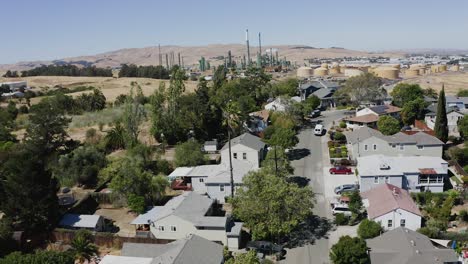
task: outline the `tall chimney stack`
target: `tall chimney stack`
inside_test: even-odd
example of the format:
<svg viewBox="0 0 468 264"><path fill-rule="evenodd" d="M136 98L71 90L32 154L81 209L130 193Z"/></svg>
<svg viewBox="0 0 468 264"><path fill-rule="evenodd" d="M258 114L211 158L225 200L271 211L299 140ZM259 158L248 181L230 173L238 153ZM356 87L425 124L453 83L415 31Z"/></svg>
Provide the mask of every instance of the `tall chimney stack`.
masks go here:
<svg viewBox="0 0 468 264"><path fill-rule="evenodd" d="M262 54L261 39L261 32L258 33L259 45L259 49L260 59L260 63L259 67L262 67Z"/></svg>
<svg viewBox="0 0 468 264"><path fill-rule="evenodd" d="M246 65L249 66L250 64L250 51L249 42L248 29L246 29L246 37L247 53L247 58Z"/></svg>

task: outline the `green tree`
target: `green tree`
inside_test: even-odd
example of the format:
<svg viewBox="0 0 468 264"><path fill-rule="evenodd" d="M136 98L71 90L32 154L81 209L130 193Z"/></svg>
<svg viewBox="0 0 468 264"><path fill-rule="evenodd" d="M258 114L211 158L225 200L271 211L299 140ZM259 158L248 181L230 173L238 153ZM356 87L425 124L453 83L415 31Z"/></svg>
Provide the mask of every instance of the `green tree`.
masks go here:
<svg viewBox="0 0 468 264"><path fill-rule="evenodd" d="M143 196L139 196L134 194L129 194L127 200L128 205L131 210L139 214L141 214L145 212L146 205L145 204L145 199Z"/></svg>
<svg viewBox="0 0 468 264"><path fill-rule="evenodd" d="M105 146L107 150L111 151L125 148L125 132L126 134L124 127L118 122L106 135L104 139L105 139Z"/></svg>
<svg viewBox="0 0 468 264"><path fill-rule="evenodd" d="M261 263L257 256L257 254L255 250L251 250L250 252L244 253L235 254L233 257L226 261L226 264L259 264Z"/></svg>
<svg viewBox="0 0 468 264"><path fill-rule="evenodd" d="M360 215L363 204L362 199L359 193L359 191L352 191L349 196L350 200L349 205L349 209L352 213L356 215Z"/></svg>
<svg viewBox="0 0 468 264"><path fill-rule="evenodd" d="M399 132L400 130L400 122L396 119L390 116L385 115L380 117L377 123L378 130L383 134L386 135L393 135Z"/></svg>
<svg viewBox="0 0 468 264"><path fill-rule="evenodd" d="M424 119L424 114L426 106L426 105L425 101L421 98L414 99L416 100L406 102L403 107L401 112L402 120L405 125L413 125L415 121L415 120L419 120Z"/></svg>
<svg viewBox="0 0 468 264"><path fill-rule="evenodd" d="M19 252L15 252L8 255L4 258L0 260L0 264L27 264L36 263L59 264L73 264L75 263L73 255L68 252L46 251L37 251L33 254L22 254Z"/></svg>
<svg viewBox="0 0 468 264"><path fill-rule="evenodd" d="M188 141L177 145L175 151L175 164L177 167L188 166L195 166L205 164L206 159L201 149L203 145L193 140Z"/></svg>
<svg viewBox="0 0 468 264"><path fill-rule="evenodd" d="M382 84L382 80L374 74L370 73L365 73L358 76L350 77L346 82L344 87L335 93L337 97L345 96L349 96L350 100L355 104L358 104L364 102L380 102L386 97L386 93L385 89L381 88Z"/></svg>
<svg viewBox="0 0 468 264"><path fill-rule="evenodd" d="M82 146L72 151L71 153L60 156L58 163L54 169L54 175L60 182L62 186L74 186L76 183L93 186L97 183L98 172L106 165L106 157L104 153L100 152L93 146Z"/></svg>
<svg viewBox="0 0 468 264"><path fill-rule="evenodd" d="M286 175L293 172L292 166L290 166L288 157L285 154L285 150L288 149L293 148L299 141L295 131L291 129L285 128L279 128L275 128L274 132L269 139L265 140L269 145L273 146L272 154L268 153L266 159L265 165L269 168L271 168L270 160L273 159L274 163L274 171L277 176L288 176ZM278 147L280 152L278 154Z"/></svg>
<svg viewBox="0 0 468 264"><path fill-rule="evenodd" d="M98 254L98 247L92 243L92 234L87 230L79 230L75 236L71 243L71 247L70 251L71 253L79 263L85 263L85 261L90 261L92 257Z"/></svg>
<svg viewBox="0 0 468 264"><path fill-rule="evenodd" d="M417 84L398 83L394 88L391 93L391 94L393 98L393 104L399 107L403 107L407 103L411 101L413 101L417 99L422 99L424 92L422 88Z"/></svg>
<svg viewBox="0 0 468 264"><path fill-rule="evenodd" d="M437 98L437 92L432 88L428 88L423 90L424 95L429 97L432 98Z"/></svg>
<svg viewBox="0 0 468 264"><path fill-rule="evenodd" d="M240 111L237 102L230 101L226 106L227 107L223 110L224 116L224 124L227 126L228 142L229 161L230 173L231 199L232 198L234 197L234 181L232 161L231 142L231 136L240 125L239 114L240 116Z"/></svg>
<svg viewBox="0 0 468 264"><path fill-rule="evenodd" d="M312 111L316 109L321 103L320 99L316 96L314 95L310 95L306 100L302 102L303 106L303 110L305 115L310 115Z"/></svg>
<svg viewBox="0 0 468 264"><path fill-rule="evenodd" d="M132 88L130 93L124 106L124 111L122 120L125 131L124 135L125 141L125 145L129 148L135 146L138 142L138 136L140 132L140 126L142 122L146 119L146 112L144 106L140 102L140 98L144 97L141 87L135 83L132 83ZM134 88L136 93L134 96Z"/></svg>
<svg viewBox="0 0 468 264"><path fill-rule="evenodd" d="M342 236L336 244L332 246L330 253L330 258L334 264L367 264L371 262L367 253L367 245L364 239L356 237L353 238L349 236Z"/></svg>
<svg viewBox="0 0 468 264"><path fill-rule="evenodd" d="M51 174L46 168L45 161L36 153L24 146L20 146L20 150L16 150L10 153L7 159L0 169L0 201L0 210L14 222L16 227L20 230L24 230L28 234L35 234L47 232L53 227L59 216L59 208L57 194L58 188L56 180L52 178Z"/></svg>
<svg viewBox="0 0 468 264"><path fill-rule="evenodd" d="M14 125L13 121L7 111L2 108L0 108L0 143L3 142L11 142L16 141L15 137L11 134Z"/></svg>
<svg viewBox="0 0 468 264"><path fill-rule="evenodd" d="M460 133L461 136L466 139L467 137L468 139L468 117L466 114L463 118L458 121L458 129Z"/></svg>
<svg viewBox="0 0 468 264"><path fill-rule="evenodd" d="M374 221L366 219L364 219L359 225L357 233L360 238L364 239L368 239L376 237L380 235L383 230L380 224Z"/></svg>
<svg viewBox="0 0 468 264"><path fill-rule="evenodd" d="M440 92L438 100L437 110L434 131L437 138L444 142L447 142L448 138L448 124L446 109L446 101L444 88L443 86Z"/></svg>
<svg viewBox="0 0 468 264"><path fill-rule="evenodd" d="M287 78L287 79L279 81L273 84L272 84L270 97L274 98L280 96L284 95L287 96L294 96L297 94L299 83L297 79L298 78Z"/></svg>
<svg viewBox="0 0 468 264"><path fill-rule="evenodd" d="M299 140L297 136L296 137L296 133L297 132L292 129L279 127L274 129L274 132L269 139L265 140L269 145L276 146L284 148L282 149L287 149L292 148L298 144Z"/></svg>
<svg viewBox="0 0 468 264"><path fill-rule="evenodd" d="M314 195L310 187L300 188L295 183L288 183L285 178L278 177L265 170L252 172L245 176L243 180L245 188L238 189L237 194L233 200L233 214L244 222L250 228L254 240L273 239L288 234L308 217L312 214Z"/></svg>
<svg viewBox="0 0 468 264"><path fill-rule="evenodd" d="M461 89L457 92L457 96L460 97L468 97L468 89Z"/></svg>
<svg viewBox="0 0 468 264"><path fill-rule="evenodd" d="M19 111L16 106L16 103L12 101L9 101L9 102L6 109L12 120L15 120L17 116Z"/></svg>
<svg viewBox="0 0 468 264"><path fill-rule="evenodd" d="M15 243L12 238L13 232L12 223L10 219L6 216L4 216L0 221L0 258L13 251Z"/></svg>

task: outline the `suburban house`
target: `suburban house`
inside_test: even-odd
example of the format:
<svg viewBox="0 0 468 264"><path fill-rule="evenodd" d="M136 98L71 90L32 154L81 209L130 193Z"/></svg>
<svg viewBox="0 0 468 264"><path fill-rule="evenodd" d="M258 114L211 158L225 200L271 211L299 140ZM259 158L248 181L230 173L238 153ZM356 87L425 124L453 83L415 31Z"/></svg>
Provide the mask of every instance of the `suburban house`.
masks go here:
<svg viewBox="0 0 468 264"><path fill-rule="evenodd" d="M357 170L359 175L360 191L364 192L383 184L388 183L403 189L415 192L431 191L432 192L443 192L444 180L448 174L448 163L440 157L417 156L399 157L395 157L380 155L371 155L357 158Z"/></svg>
<svg viewBox="0 0 468 264"><path fill-rule="evenodd" d="M465 114L465 113L468 109L463 108L463 110L459 110L459 108L451 106L452 107L447 107L446 111L447 115L447 123L448 127L449 135L456 136L458 137L460 135L458 129L458 124L459 120L463 118ZM437 105L432 105L426 108L427 112L425 116L425 121L428 127L432 129L434 129L436 121L437 109Z"/></svg>
<svg viewBox="0 0 468 264"><path fill-rule="evenodd" d="M421 223L422 215L419 209L410 196L409 192L391 184L385 183L360 194L364 202L363 203L367 210L368 219L379 222L385 230L391 230L400 227L405 227L415 231L421 227Z"/></svg>
<svg viewBox="0 0 468 264"><path fill-rule="evenodd" d="M283 112L289 109L289 108L293 102L300 102L301 100L299 96L295 97L297 96L289 98L283 97L279 97L274 100L271 102L267 103L264 107L265 110L272 111L276 111Z"/></svg>
<svg viewBox="0 0 468 264"><path fill-rule="evenodd" d="M211 198L216 200L221 203L225 203L225 197L231 196L230 169L229 160L225 161L223 160L221 164L211 165L204 165L192 167L178 167L168 176L170 180L177 179L182 179L185 185L190 189L200 194L206 194ZM234 185L236 186L235 190L242 185L243 177L248 174L248 172L257 170L251 162L237 159L233 159L232 161Z"/></svg>
<svg viewBox="0 0 468 264"><path fill-rule="evenodd" d="M404 227L400 227L387 232L375 238L366 240L369 250L369 254L371 263L386 264L426 264L430 263L449 264L454 264L459 263L457 254L454 250L442 247L426 236Z"/></svg>
<svg viewBox="0 0 468 264"><path fill-rule="evenodd" d="M259 168L261 162L264 158L267 152L266 145L259 137L246 133L241 135L232 139L231 140L231 147L232 159L242 160L247 161L253 164L254 168ZM227 142L221 149L221 158L222 162L229 162L229 147Z"/></svg>
<svg viewBox="0 0 468 264"><path fill-rule="evenodd" d="M388 156L421 156L442 157L443 147L444 143L435 137L423 132L417 132L412 134L408 134L401 132L391 136L383 135L380 131L367 127L362 127L350 132L345 133L346 136L349 153L352 159L372 155L380 154Z"/></svg>
<svg viewBox="0 0 468 264"><path fill-rule="evenodd" d="M377 126L377 122L380 116L388 115L398 119L400 115L401 108L395 106L389 105L380 105L376 106L366 107L356 112L356 117L345 118L344 120L346 123L348 128L355 128L365 126L374 128Z"/></svg>
<svg viewBox="0 0 468 264"><path fill-rule="evenodd" d="M107 255L103 257L99 263L102 264L153 264L153 258L133 257L118 256L112 255Z"/></svg>
<svg viewBox="0 0 468 264"><path fill-rule="evenodd" d="M105 223L103 217L98 215L70 214L65 214L59 222L59 226L63 228L76 230L81 229L86 229L90 231L97 232L104 231Z"/></svg>
<svg viewBox="0 0 468 264"><path fill-rule="evenodd" d="M156 238L161 239L174 240L183 239L193 234L215 242L218 242L233 249L239 248L239 243L241 235L241 229L243 224L240 222L233 222L228 216L215 216L216 209L215 207L216 201L195 192L184 192L183 194L173 198L167 202L164 206L155 206L144 214L140 215L130 223L136 226L137 236L143 236L147 237L152 235Z"/></svg>
<svg viewBox="0 0 468 264"><path fill-rule="evenodd" d="M155 244L133 243L124 243L121 252L121 256L126 257L147 258L151 258L153 264L168 264L191 263L216 264L222 264L224 260L223 253L223 245L208 240L196 235L191 235L185 238L166 244Z"/></svg>
<svg viewBox="0 0 468 264"><path fill-rule="evenodd" d="M462 97L446 95L446 106L447 108L451 107L455 107L459 109L459 110L463 110L468 109L468 97Z"/></svg>
<svg viewBox="0 0 468 264"><path fill-rule="evenodd" d="M299 85L299 91L301 100L304 100L310 96L313 95L317 96L321 101L321 107L329 107L327 106L335 107L335 102L332 96L340 87L338 83L321 80L317 80L309 82Z"/></svg>

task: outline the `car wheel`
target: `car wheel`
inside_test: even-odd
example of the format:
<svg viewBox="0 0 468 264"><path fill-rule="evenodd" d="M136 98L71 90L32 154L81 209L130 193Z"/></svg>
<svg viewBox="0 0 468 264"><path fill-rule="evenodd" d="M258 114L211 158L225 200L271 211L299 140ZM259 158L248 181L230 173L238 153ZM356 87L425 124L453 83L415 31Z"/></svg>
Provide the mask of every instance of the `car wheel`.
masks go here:
<svg viewBox="0 0 468 264"><path fill-rule="evenodd" d="M332 175L336 174L334 173L336 172L331 172Z"/></svg>

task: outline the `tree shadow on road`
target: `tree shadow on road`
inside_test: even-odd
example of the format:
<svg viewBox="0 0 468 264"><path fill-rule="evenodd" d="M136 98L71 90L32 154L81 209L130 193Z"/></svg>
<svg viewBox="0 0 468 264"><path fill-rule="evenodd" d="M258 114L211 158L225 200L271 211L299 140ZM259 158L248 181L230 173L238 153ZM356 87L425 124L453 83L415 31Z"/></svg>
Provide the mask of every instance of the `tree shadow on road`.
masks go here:
<svg viewBox="0 0 468 264"><path fill-rule="evenodd" d="M324 217L320 217L315 215L313 215L308 218L294 230L288 236L284 238L283 243L284 247L289 248L301 247L307 244L314 244L317 239L328 238L328 233L334 226L332 221Z"/></svg>
<svg viewBox="0 0 468 264"><path fill-rule="evenodd" d="M298 185L299 187L303 188L309 185L310 179L302 176L291 176L287 178L287 181L290 183L294 183Z"/></svg>
<svg viewBox="0 0 468 264"><path fill-rule="evenodd" d="M310 155L311 153L309 149L303 148L299 148L301 149L293 149L289 151L288 156L289 160L299 160Z"/></svg>

